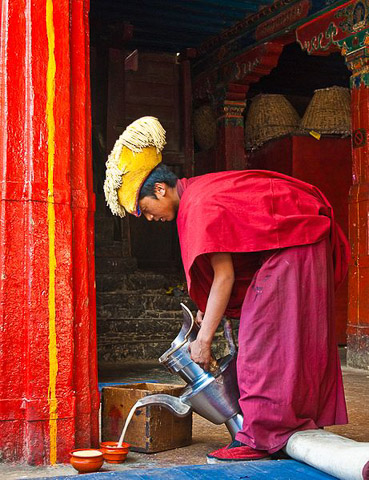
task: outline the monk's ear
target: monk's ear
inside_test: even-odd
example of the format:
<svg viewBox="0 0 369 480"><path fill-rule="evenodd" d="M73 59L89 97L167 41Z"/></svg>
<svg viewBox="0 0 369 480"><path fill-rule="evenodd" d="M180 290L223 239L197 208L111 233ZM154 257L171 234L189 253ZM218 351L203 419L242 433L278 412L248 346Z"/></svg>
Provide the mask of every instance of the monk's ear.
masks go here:
<svg viewBox="0 0 369 480"><path fill-rule="evenodd" d="M156 195L160 197L164 197L166 194L167 190L167 186L165 183L161 182L157 182L156 184L155 182L154 192Z"/></svg>

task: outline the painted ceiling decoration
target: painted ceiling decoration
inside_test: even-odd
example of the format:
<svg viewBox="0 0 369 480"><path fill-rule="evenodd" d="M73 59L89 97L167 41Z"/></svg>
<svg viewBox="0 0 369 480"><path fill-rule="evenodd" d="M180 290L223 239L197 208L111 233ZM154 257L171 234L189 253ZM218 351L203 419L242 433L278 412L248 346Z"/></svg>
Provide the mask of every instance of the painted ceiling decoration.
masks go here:
<svg viewBox="0 0 369 480"><path fill-rule="evenodd" d="M134 26L134 32L135 44L139 47L175 52L184 48L197 47L207 39L214 36L231 27L240 20L256 12L264 6L270 4L273 0L138 0L91 0L91 17L111 23L123 20L130 23Z"/></svg>

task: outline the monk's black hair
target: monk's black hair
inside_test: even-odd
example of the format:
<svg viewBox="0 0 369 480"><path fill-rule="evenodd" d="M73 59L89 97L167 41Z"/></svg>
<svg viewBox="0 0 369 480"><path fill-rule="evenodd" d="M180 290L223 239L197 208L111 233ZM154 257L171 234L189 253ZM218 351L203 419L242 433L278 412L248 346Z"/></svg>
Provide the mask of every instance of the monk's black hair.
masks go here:
<svg viewBox="0 0 369 480"><path fill-rule="evenodd" d="M141 188L139 195L139 199L149 196L147 197L157 198L154 192L156 183L164 183L173 188L176 184L178 179L176 175L164 164L160 164L156 167L155 167L145 181Z"/></svg>

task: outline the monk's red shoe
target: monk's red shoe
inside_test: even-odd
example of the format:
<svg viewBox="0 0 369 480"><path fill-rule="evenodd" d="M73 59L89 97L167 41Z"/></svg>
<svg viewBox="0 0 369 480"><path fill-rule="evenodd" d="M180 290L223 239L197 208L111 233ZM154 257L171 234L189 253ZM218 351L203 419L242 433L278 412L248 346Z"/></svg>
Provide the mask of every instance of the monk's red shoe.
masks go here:
<svg viewBox="0 0 369 480"><path fill-rule="evenodd" d="M210 464L228 462L245 461L249 461L265 459L271 458L267 451L259 450L254 449L237 441L233 441L232 443L207 455L207 463Z"/></svg>

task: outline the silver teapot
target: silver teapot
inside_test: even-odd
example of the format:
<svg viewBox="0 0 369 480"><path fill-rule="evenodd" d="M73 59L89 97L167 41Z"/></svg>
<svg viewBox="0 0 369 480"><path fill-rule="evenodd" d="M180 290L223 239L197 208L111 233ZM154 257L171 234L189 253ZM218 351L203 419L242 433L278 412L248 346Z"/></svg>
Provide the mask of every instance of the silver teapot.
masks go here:
<svg viewBox="0 0 369 480"><path fill-rule="evenodd" d="M159 362L166 366L170 372L178 374L187 384L182 394L179 398L164 394L158 394L145 397L139 401L141 406L154 404L166 407L178 416L187 416L193 410L201 416L215 424L225 423L232 437L241 429L243 420L238 401L239 395L236 373L236 349L230 320L224 319L222 320L225 337L229 346L229 354L217 361L216 368L208 372L203 369L190 358L189 344L196 339L199 329L190 310L185 305L181 304L184 319L181 330L172 343L170 348L159 358Z"/></svg>

